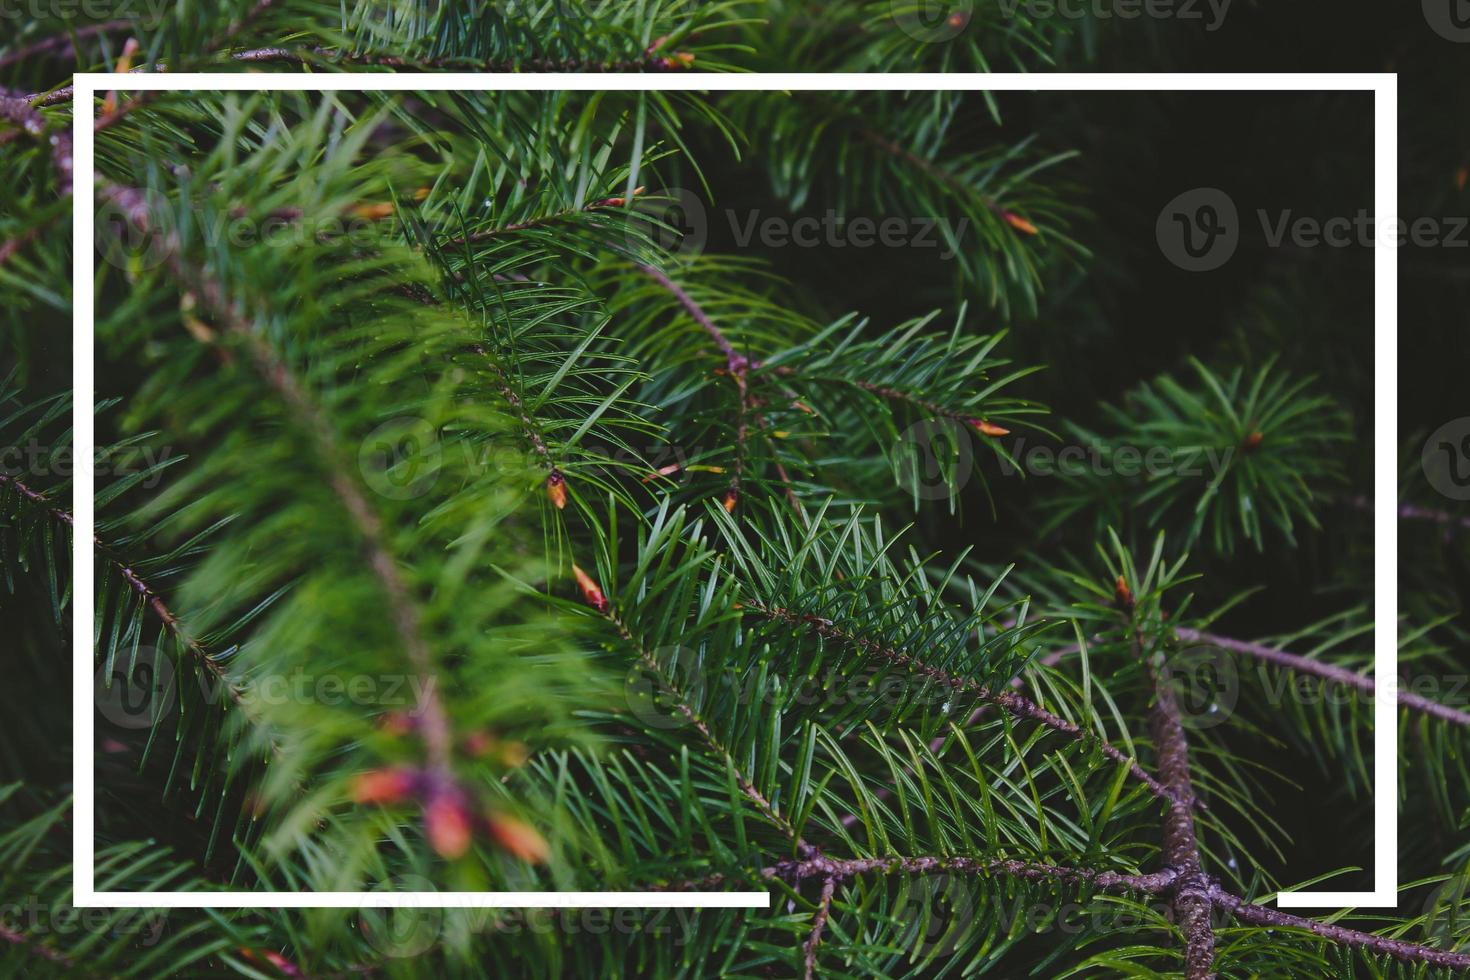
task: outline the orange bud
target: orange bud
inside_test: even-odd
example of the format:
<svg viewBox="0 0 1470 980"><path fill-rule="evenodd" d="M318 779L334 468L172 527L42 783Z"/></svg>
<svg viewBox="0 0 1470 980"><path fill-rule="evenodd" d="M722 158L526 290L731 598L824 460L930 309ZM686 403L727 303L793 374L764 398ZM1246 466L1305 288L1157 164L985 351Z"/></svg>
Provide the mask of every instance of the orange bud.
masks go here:
<svg viewBox="0 0 1470 980"><path fill-rule="evenodd" d="M299 977L303 975L297 966L275 951L265 950L263 954L273 967L283 975L289 977Z"/></svg>
<svg viewBox="0 0 1470 980"><path fill-rule="evenodd" d="M1029 235L1034 235L1038 233L1036 226L1026 219L1008 210L1002 210L1002 216L1007 223L1017 230Z"/></svg>
<svg viewBox="0 0 1470 980"><path fill-rule="evenodd" d="M1457 171L1455 175L1455 185L1457 189L1462 191L1466 188L1467 180L1470 180L1470 165L1462 165Z"/></svg>
<svg viewBox="0 0 1470 980"><path fill-rule="evenodd" d="M127 73L131 71L133 57L141 47L135 37L129 37L125 43L113 70L114 73ZM117 95L116 91L110 91L104 98L101 109L104 116L115 111L117 106Z"/></svg>
<svg viewBox="0 0 1470 980"><path fill-rule="evenodd" d="M406 712L387 712L380 717L378 723L381 730L388 734L401 736L410 734L418 729L418 720Z"/></svg>
<svg viewBox="0 0 1470 980"><path fill-rule="evenodd" d="M427 186L421 186L415 190L413 197L415 201L421 202L427 198L431 190L431 188Z"/></svg>
<svg viewBox="0 0 1470 980"><path fill-rule="evenodd" d="M1119 575L1116 580L1115 587L1115 597L1117 602L1122 606L1126 608L1132 608L1134 604L1134 599L1130 589L1123 575Z"/></svg>
<svg viewBox="0 0 1470 980"><path fill-rule="evenodd" d="M553 470L546 479L545 483L547 495L550 500L558 510L564 509L567 501L567 493L565 477L557 470Z"/></svg>
<svg viewBox="0 0 1470 980"><path fill-rule="evenodd" d="M572 570L586 602L599 613L606 614L609 608L609 603L597 582L577 565L573 563Z"/></svg>
<svg viewBox="0 0 1470 980"><path fill-rule="evenodd" d="M463 799L458 793L441 792L428 801L424 808L425 831L431 845L436 852L447 859L454 859L463 855L470 847L472 831L470 817Z"/></svg>
<svg viewBox="0 0 1470 980"><path fill-rule="evenodd" d="M969 13L965 11L958 11L950 15L947 21L950 27L957 29L961 29L968 24L970 17Z"/></svg>
<svg viewBox="0 0 1470 980"><path fill-rule="evenodd" d="M646 483L660 477L668 477L680 470L681 464L677 463L673 463L660 468L651 472L642 478L641 482Z"/></svg>
<svg viewBox="0 0 1470 980"><path fill-rule="evenodd" d="M692 66L695 60L695 54L686 52L680 52L662 59L663 67L673 70L686 69Z"/></svg>
<svg viewBox="0 0 1470 980"><path fill-rule="evenodd" d="M722 501L722 504L727 513L733 513L737 505L738 499L738 491L731 487L725 494Z"/></svg>
<svg viewBox="0 0 1470 980"><path fill-rule="evenodd" d="M1010 434L1010 430L993 424L983 419L971 419L971 424L980 434L991 437L998 437Z"/></svg>
<svg viewBox="0 0 1470 980"><path fill-rule="evenodd" d="M550 855L549 846L541 834L528 824L516 818L501 814L491 814L487 820L487 830L498 846L517 859L529 863L545 863Z"/></svg>
<svg viewBox="0 0 1470 980"><path fill-rule="evenodd" d="M1252 430L1246 437L1243 443L1243 450L1248 453L1252 452L1259 448L1263 440L1263 434L1258 430Z"/></svg>
<svg viewBox="0 0 1470 980"><path fill-rule="evenodd" d="M391 216L394 212L394 204L390 202L375 202L366 204L359 204L352 207L349 212L354 216L369 220L375 220Z"/></svg>
<svg viewBox="0 0 1470 980"><path fill-rule="evenodd" d="M352 798L356 803L386 805L399 802L414 791L417 783L416 773L408 769L397 768L367 771L354 778L352 789Z"/></svg>

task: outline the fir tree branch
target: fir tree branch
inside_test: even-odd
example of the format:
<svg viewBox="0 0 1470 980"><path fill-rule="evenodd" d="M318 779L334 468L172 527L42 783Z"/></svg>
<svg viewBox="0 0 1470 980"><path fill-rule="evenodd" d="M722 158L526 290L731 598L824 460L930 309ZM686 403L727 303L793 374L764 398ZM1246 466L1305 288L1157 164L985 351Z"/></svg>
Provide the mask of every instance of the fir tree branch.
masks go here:
<svg viewBox="0 0 1470 980"><path fill-rule="evenodd" d="M58 188L61 196L70 195L73 178L71 136L63 129L48 133L49 128L44 117L34 109L27 99L0 96L0 118L13 123L21 131L38 140L45 140L50 146L53 166L57 174ZM7 139L8 135L0 138L0 143Z"/></svg>
<svg viewBox="0 0 1470 980"><path fill-rule="evenodd" d="M737 351L726 335L718 328L709 316L682 287L652 265L641 265L640 269L674 297L679 304L708 334L726 358L726 369L736 384L739 395L736 432L735 457L728 489L723 504L727 511L733 511L740 497L749 428L748 414L755 406L747 380L747 370L760 365Z"/></svg>
<svg viewBox="0 0 1470 980"><path fill-rule="evenodd" d="M838 878L828 875L823 881L817 912L813 916L810 933L803 947L804 980L811 980L816 975L818 947L831 912L831 906Z"/></svg>
<svg viewBox="0 0 1470 980"><path fill-rule="evenodd" d="M116 550L94 534L93 540L96 551L116 568L120 576L148 607L168 631L173 634L197 662L223 684L228 695L254 724L263 728L261 721L253 715L240 690L230 679L226 668L190 633L157 592L141 578ZM74 520L70 512L53 505L47 496L13 477L0 473L0 483L7 484L36 506L46 511L51 518L70 529L74 529Z"/></svg>
<svg viewBox="0 0 1470 980"><path fill-rule="evenodd" d="M1175 806L1203 806L1192 794L1184 796L1145 771L1135 759L1107 741L1054 714L1016 692L995 692L973 680L952 675L921 661L904 651L886 647L874 641L847 632L829 620L809 614L797 614L778 607L766 607L757 602L746 601L743 608L758 615L794 626L809 626L819 635L853 645L888 662L955 689L963 690L1020 718L1036 722L1086 744L1095 746L1107 757L1127 766L1130 775L1144 784L1156 796Z"/></svg>
<svg viewBox="0 0 1470 980"><path fill-rule="evenodd" d="M366 553L369 564L388 601L389 617L414 669L419 672L421 684L420 725L431 768L447 780L454 743L449 721L435 682L434 658L422 634L418 611L413 597L385 543L381 521L346 468L335 433L313 398L270 344L255 329L252 320L229 301L220 283L202 270L192 269L184 263L176 234L170 231L165 246L168 268L243 345L262 380L274 390L315 444L325 467L328 484L353 523ZM146 197L136 189L104 184L98 195L116 202L127 219L141 231L148 232L154 223Z"/></svg>
<svg viewBox="0 0 1470 980"><path fill-rule="evenodd" d="M959 856L894 856L837 860L823 855L807 859L781 862L760 871L763 877L795 882L816 878L844 880L863 874L965 874L1006 876L1034 882L1057 882L1090 886L1108 890L1136 891L1151 894L1160 894L1171 888L1179 875L1172 869L1139 875L1014 860Z"/></svg>
<svg viewBox="0 0 1470 980"><path fill-rule="evenodd" d="M0 939L20 948L33 955L70 970L74 969L78 966L72 958L53 948L0 924Z"/></svg>
<svg viewBox="0 0 1470 980"><path fill-rule="evenodd" d="M1181 626L1173 628L1175 635L1184 641L1212 645L1224 650L1244 654L1286 670L1308 674L1374 696L1376 691L1375 679L1341 667L1265 645ZM1470 728L1470 713L1399 688L1396 699L1402 707L1454 724ZM1050 667L1081 650L1075 644L1050 652L1039 662ZM979 706L966 722L971 724L983 713L985 706ZM1023 686L1025 680L1019 675L1010 682L1015 689Z"/></svg>
<svg viewBox="0 0 1470 980"><path fill-rule="evenodd" d="M1212 884L1209 888L1209 898L1213 905L1228 912L1240 921L1273 928L1301 929L1325 940L1378 954L1386 955L1404 963L1421 963L1459 971L1470 970L1470 953L1458 953L1372 934L1303 918L1272 908L1247 902Z"/></svg>
<svg viewBox="0 0 1470 980"><path fill-rule="evenodd" d="M1180 805L1168 808L1163 819L1162 850L1165 866L1180 874L1170 891L1170 900L1186 944L1184 977L1188 980L1212 980L1215 939L1210 919L1211 905L1208 880L1202 869L1192 805ZM1167 666L1158 652L1146 651L1139 628L1133 626L1132 635L1136 656L1147 664L1154 688L1154 701L1150 714L1160 777L1185 804L1193 804L1195 797L1191 779L1188 744Z"/></svg>
<svg viewBox="0 0 1470 980"><path fill-rule="evenodd" d="M740 790L772 824L790 838L799 855L806 856L818 853L816 848L804 839L786 817L780 814L772 803L739 768L732 753L717 739L709 726L688 703L687 697L664 672L655 655L639 642L625 621L591 577L574 566L579 586L588 605L611 624L621 639L632 647L639 661L658 678L673 701L675 709L695 731L708 750L723 762L733 776Z"/></svg>
<svg viewBox="0 0 1470 980"><path fill-rule="evenodd" d="M285 47L262 47L229 53L228 59L241 64L286 64L308 67L318 65L376 67L410 71L471 70L490 73L530 72L535 73L634 73L687 70L693 64L694 56L686 51L661 56L650 50L643 58L604 62L581 59L529 59L525 61L488 61L464 57L417 59L373 52L348 52L322 47L289 48ZM72 102L75 92L74 86L69 85L47 92L29 94L20 96L33 107L44 107ZM132 68L129 73L165 72L170 69L165 61Z"/></svg>
<svg viewBox="0 0 1470 980"><path fill-rule="evenodd" d="M1396 513L1401 519L1430 522L1446 526L1446 533L1452 533L1465 529L1470 529L1470 516L1455 514L1446 511L1413 504L1400 504ZM1357 495L1346 499L1354 509L1370 514L1375 510L1372 498L1362 495Z"/></svg>
<svg viewBox="0 0 1470 980"><path fill-rule="evenodd" d="M101 23L82 26L63 33L58 33L0 56L0 68L42 56L54 55L58 57L65 57L74 53L76 41L87 40L102 34L117 32L132 29L132 20L120 19Z"/></svg>
<svg viewBox="0 0 1470 980"><path fill-rule="evenodd" d="M1176 626L1175 633L1183 640L1211 645L1226 650L1246 655L1284 669L1317 677L1332 683L1359 691L1371 697L1377 692L1374 679L1341 667L1264 645ZM1456 725L1470 727L1470 713L1455 708L1400 689L1395 692L1398 703L1404 707Z"/></svg>

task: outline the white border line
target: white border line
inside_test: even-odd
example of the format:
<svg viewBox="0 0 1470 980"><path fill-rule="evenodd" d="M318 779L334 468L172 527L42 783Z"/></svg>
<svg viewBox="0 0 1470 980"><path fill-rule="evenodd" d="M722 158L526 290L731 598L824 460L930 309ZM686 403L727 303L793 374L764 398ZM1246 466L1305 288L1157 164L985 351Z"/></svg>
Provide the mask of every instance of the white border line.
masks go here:
<svg viewBox="0 0 1470 980"><path fill-rule="evenodd" d="M1397 216L1397 75L1385 73L1237 74L1058 73L1050 74L731 74L289 73L247 71L235 73L84 73L74 76L73 161L78 185L73 207L73 305L74 433L77 473L74 515L73 667L74 905L78 907L217 908L262 907L690 907L769 908L771 895L764 892L672 893L622 892L95 892L94 675L89 637L94 631L94 500L81 490L92 485L94 453L94 209L88 199L94 171L94 97L103 91L442 91L555 90L776 91L815 90L1178 91L1365 91L1374 93L1376 228ZM1276 897L1282 908L1385 908L1397 906L1397 416L1397 249L1380 243L1375 251L1374 589L1375 593L1374 889L1370 891L1286 891Z"/></svg>

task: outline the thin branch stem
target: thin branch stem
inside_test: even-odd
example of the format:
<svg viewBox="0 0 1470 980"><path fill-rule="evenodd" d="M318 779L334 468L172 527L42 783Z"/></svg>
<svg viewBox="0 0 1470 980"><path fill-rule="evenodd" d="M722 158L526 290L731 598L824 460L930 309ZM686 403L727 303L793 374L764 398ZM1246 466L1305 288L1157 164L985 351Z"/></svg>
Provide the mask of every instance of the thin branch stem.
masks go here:
<svg viewBox="0 0 1470 980"><path fill-rule="evenodd" d="M1209 897L1214 906L1226 911L1242 922L1273 928L1287 928L1304 930L1324 940L1388 956L1405 963L1422 963L1459 971L1470 970L1470 954L1447 951L1302 918L1279 910L1250 903L1213 885L1209 888Z"/></svg>
<svg viewBox="0 0 1470 980"><path fill-rule="evenodd" d="M1168 808L1163 818L1162 850L1165 866L1179 874L1170 895L1177 922L1186 942L1184 975L1187 980L1212 980L1215 939L1210 917L1209 883L1202 869L1192 805ZM1150 715L1160 778L1186 805L1195 801L1191 778L1188 743L1167 665L1160 654L1146 649L1139 628L1130 624L1135 653L1147 666L1153 681L1154 699Z"/></svg>
<svg viewBox="0 0 1470 980"><path fill-rule="evenodd" d="M54 55L61 56L75 51L75 42L89 39L101 34L118 32L131 29L134 23L130 20L120 19L102 23L82 26L65 33L59 33L8 53L0 57L0 68L19 62L45 55Z"/></svg>
<svg viewBox="0 0 1470 980"><path fill-rule="evenodd" d="M805 980L811 980L816 975L818 947L827 923L830 917L832 901L837 883L837 877L829 876L823 880L822 889L817 910L813 916L809 935L803 947L804 974Z"/></svg>
<svg viewBox="0 0 1470 980"><path fill-rule="evenodd" d="M348 65L426 71L459 69L495 73L522 72L545 73L616 73L682 71L692 65L693 55L686 53L660 55L650 52L642 58L607 62L596 62L583 59L530 59L523 61L488 61L471 58L436 58L417 60L370 52L352 53L321 47L293 48L275 46L236 51L228 55L229 60L243 64L277 63L304 66L333 66ZM23 96L32 106L41 107L71 102L74 96L74 86L69 85L49 92ZM169 71L167 63L161 62L132 69L132 73Z"/></svg>
<svg viewBox="0 0 1470 980"><path fill-rule="evenodd" d="M830 620L810 614L799 614L777 607L767 607L757 602L746 602L743 608L758 615L792 625L808 626L819 635L850 644L884 660L952 688L963 690L1020 718L1034 721L1079 741L1096 747L1107 757L1127 766L1130 775L1144 784L1154 795L1175 805L1198 805L1192 795L1186 799L1144 770L1134 758L1102 738L1053 713L1014 691L995 692L971 679L954 676L929 665L907 653L845 631Z"/></svg>
<svg viewBox="0 0 1470 980"><path fill-rule="evenodd" d="M806 856L818 853L816 848L805 840L791 823L739 768L732 753L716 738L709 726L688 703L687 695L669 677L655 656L640 643L615 607L603 600L603 608L593 605L613 626L621 638L633 648L640 662L657 677L674 702L675 709L695 731L708 750L722 760L734 777L740 790L768 820L790 838L800 855Z"/></svg>
<svg viewBox="0 0 1470 980"><path fill-rule="evenodd" d="M732 511L740 498L749 431L749 414L756 406L747 381L747 372L758 365L736 350L733 344L685 289L654 266L641 264L640 269L674 297L679 304L708 334L726 358L726 369L737 386L739 397L737 412L735 458L724 506L727 511Z"/></svg>
<svg viewBox="0 0 1470 980"><path fill-rule="evenodd" d="M1374 679L1345 668L1264 645L1177 626L1175 633L1185 641L1206 644L1251 657L1284 669L1317 677L1334 684L1357 690L1371 697L1376 695L1376 684ZM1404 707L1453 724L1470 727L1470 713L1397 688L1396 696L1398 703Z"/></svg>

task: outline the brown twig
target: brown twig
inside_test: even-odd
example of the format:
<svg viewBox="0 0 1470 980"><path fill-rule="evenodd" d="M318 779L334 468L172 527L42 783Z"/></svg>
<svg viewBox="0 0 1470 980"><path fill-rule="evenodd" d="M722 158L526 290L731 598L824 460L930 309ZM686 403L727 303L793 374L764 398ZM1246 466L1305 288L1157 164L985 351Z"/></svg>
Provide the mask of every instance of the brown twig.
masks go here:
<svg viewBox="0 0 1470 980"><path fill-rule="evenodd" d="M1154 688L1154 700L1150 713L1150 723L1157 755L1159 777L1184 804L1168 808L1163 817L1162 852L1166 868L1179 874L1170 892L1170 901L1186 944L1184 977L1188 980L1212 980L1215 940L1211 920L1210 884L1202 869L1192 805L1195 799L1190 772L1188 744L1167 665L1160 654L1146 649L1138 627L1131 627L1136 656L1147 664Z"/></svg>
<svg viewBox="0 0 1470 980"><path fill-rule="evenodd" d="M0 117L14 124L31 137L49 144L54 168L57 172L58 190L63 197L71 193L73 178L73 168L71 138L64 128L50 131L45 119L26 99L0 96Z"/></svg>
<svg viewBox="0 0 1470 980"><path fill-rule="evenodd" d="M1405 963L1421 963L1458 971L1470 970L1470 954L1447 951L1302 918L1279 910L1251 903L1229 893L1215 885L1209 887L1209 898L1214 906L1228 912L1240 921L1270 928L1300 929L1328 941L1388 956Z"/></svg>
<svg viewBox="0 0 1470 980"><path fill-rule="evenodd" d="M669 55L647 54L644 58L607 62L595 62L582 59L529 59L525 61L486 61L470 58L436 58L417 60L370 52L350 53L321 47L293 48L274 46L232 52L228 59L243 64L273 63L305 66L328 65L349 65L423 71L455 69L494 73L522 72L541 73L619 73L677 71L688 69L694 60L691 54L679 52ZM68 85L51 91L23 96L32 106L43 107L73 101L75 86ZM164 72L168 70L167 63L159 62L153 65L134 68L129 73Z"/></svg>
<svg viewBox="0 0 1470 980"><path fill-rule="evenodd" d="M1186 641L1207 644L1225 650L1246 655L1265 663L1298 673L1314 676L1338 685L1359 691L1371 697L1377 693L1374 679L1345 668L1264 645L1177 626L1175 633ZM1470 727L1470 713L1403 690L1396 690L1397 702L1404 707L1453 724Z"/></svg>
<svg viewBox="0 0 1470 980"><path fill-rule="evenodd" d="M726 359L726 370L736 384L739 396L737 413L735 457L728 489L724 501L725 510L732 511L740 498L749 431L749 414L757 405L749 389L747 374L750 369L759 365L737 350L728 338L684 288L654 266L641 264L640 269L674 297L677 302L712 339Z"/></svg>
<svg viewBox="0 0 1470 980"><path fill-rule="evenodd" d="M0 68L22 61L46 55L63 56L75 50L75 41L86 40L101 34L116 32L130 29L133 25L133 21L120 19L101 23L82 26L66 33L59 33L8 53L0 57Z"/></svg>

